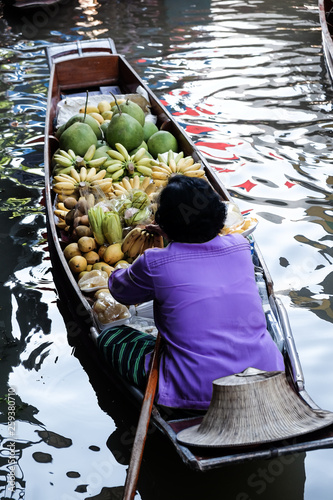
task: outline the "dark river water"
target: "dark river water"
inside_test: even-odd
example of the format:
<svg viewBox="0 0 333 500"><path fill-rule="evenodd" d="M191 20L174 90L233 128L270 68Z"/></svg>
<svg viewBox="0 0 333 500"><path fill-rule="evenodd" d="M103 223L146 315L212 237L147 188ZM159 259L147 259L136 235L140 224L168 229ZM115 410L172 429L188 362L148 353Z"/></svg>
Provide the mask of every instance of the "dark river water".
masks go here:
<svg viewBox="0 0 333 500"><path fill-rule="evenodd" d="M74 351L67 341L66 312L61 306L53 281L47 245L45 213L43 205L43 145L25 145L29 138L43 134L49 71L44 50L47 45L90 38L112 37L121 53L171 111L211 163L242 210L249 210L259 221L255 236L272 276L276 293L286 306L302 364L308 392L319 406L333 411L332 245L333 223L333 144L332 85L325 70L316 0L227 0L132 0L63 0L59 6L30 13L13 12L0 6L0 165L1 217L0 385L1 433L4 446L0 458L0 498L33 500L120 499L137 416L83 352ZM331 500L333 488L332 450L321 450L204 473L190 472L170 449L169 445L155 433L148 438L136 498L156 500L253 500ZM13 472L8 463L15 460L16 489L11 491ZM9 403L15 406L15 427L9 419ZM11 452L7 441L16 443Z"/></svg>

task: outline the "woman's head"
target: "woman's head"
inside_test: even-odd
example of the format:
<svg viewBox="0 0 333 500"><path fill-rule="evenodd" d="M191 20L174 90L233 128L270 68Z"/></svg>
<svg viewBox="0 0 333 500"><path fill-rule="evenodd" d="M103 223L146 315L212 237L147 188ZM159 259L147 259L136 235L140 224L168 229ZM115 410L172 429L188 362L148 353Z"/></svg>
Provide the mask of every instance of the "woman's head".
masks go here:
<svg viewBox="0 0 333 500"><path fill-rule="evenodd" d="M187 177L183 175L176 175L170 179L166 187L162 190L155 218L156 221L171 240L179 242L196 243L202 243L213 239L220 231L223 227L226 216L226 209L225 205L218 195L205 180L198 178Z"/></svg>

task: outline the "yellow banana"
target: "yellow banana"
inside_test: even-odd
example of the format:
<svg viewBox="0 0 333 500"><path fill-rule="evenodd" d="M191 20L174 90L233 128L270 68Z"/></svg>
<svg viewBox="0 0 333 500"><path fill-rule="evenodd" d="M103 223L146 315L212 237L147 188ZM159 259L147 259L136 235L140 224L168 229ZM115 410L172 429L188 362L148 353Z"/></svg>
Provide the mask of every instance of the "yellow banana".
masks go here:
<svg viewBox="0 0 333 500"><path fill-rule="evenodd" d="M122 180L122 183L126 190L129 191L133 188L132 187L128 179L129 178L124 177Z"/></svg>
<svg viewBox="0 0 333 500"><path fill-rule="evenodd" d="M58 228L59 229L65 229L67 227L67 223L64 221L66 220L60 219L59 222L56 223L56 225Z"/></svg>
<svg viewBox="0 0 333 500"><path fill-rule="evenodd" d="M135 175L133 179L133 188L135 189L139 189L140 187L140 179L138 175Z"/></svg>
<svg viewBox="0 0 333 500"><path fill-rule="evenodd" d="M140 189L145 190L148 186L150 182L150 177L145 177L140 184Z"/></svg>
<svg viewBox="0 0 333 500"><path fill-rule="evenodd" d="M82 166L79 173L80 177L80 181L83 182L86 180L87 174L87 169L83 166Z"/></svg>
<svg viewBox="0 0 333 500"><path fill-rule="evenodd" d="M153 173L157 172L168 173L166 174L171 175L173 172L164 164L165 165L161 164L158 166L154 166L152 170Z"/></svg>
<svg viewBox="0 0 333 500"><path fill-rule="evenodd" d="M145 231L142 232L145 234L145 239L141 248L141 253L144 253L145 250L152 247L152 241L151 234Z"/></svg>
<svg viewBox="0 0 333 500"><path fill-rule="evenodd" d="M126 148L120 143L116 143L115 146L118 151L122 154L125 160L129 160L130 158L129 154Z"/></svg>
<svg viewBox="0 0 333 500"><path fill-rule="evenodd" d="M61 174L54 176L54 181L55 179L56 183L63 182L72 182L70 183L74 184L76 183L74 179L66 174Z"/></svg>
<svg viewBox="0 0 333 500"><path fill-rule="evenodd" d="M90 182L96 174L97 172L95 167L91 167L88 171L87 169L87 174L85 180L85 181Z"/></svg>
<svg viewBox="0 0 333 500"><path fill-rule="evenodd" d="M201 163L197 163L193 164L184 168L183 167L182 174L183 172L186 176L186 172L194 170L200 170L201 168Z"/></svg>
<svg viewBox="0 0 333 500"><path fill-rule="evenodd" d="M167 173L159 172L155 172L153 171L151 176L155 181L155 179L160 180L167 180L169 176Z"/></svg>
<svg viewBox="0 0 333 500"><path fill-rule="evenodd" d="M176 173L177 169L177 167L174 159L172 157L168 163L169 166L172 172L172 173Z"/></svg>
<svg viewBox="0 0 333 500"><path fill-rule="evenodd" d="M60 181L62 182L58 182L52 186L58 188L56 189L74 190L74 184L72 182L66 181Z"/></svg>
<svg viewBox="0 0 333 500"><path fill-rule="evenodd" d="M141 253L141 250L146 238L144 231L140 231L140 235L135 240L132 244L127 251L127 255L131 258L135 258L137 256Z"/></svg>
<svg viewBox="0 0 333 500"><path fill-rule="evenodd" d="M118 183L114 183L113 186L114 188L119 190L123 192L121 193L127 194L127 190L126 189L122 184L122 182Z"/></svg>
<svg viewBox="0 0 333 500"><path fill-rule="evenodd" d="M162 248L164 247L164 243L163 238L161 235L155 234L153 236L153 246L158 248Z"/></svg>
<svg viewBox="0 0 333 500"><path fill-rule="evenodd" d="M188 158L184 158L184 160L181 164L181 169L182 171L187 168L193 165L194 163L194 159L191 157L186 157ZM178 164L180 167L179 163Z"/></svg>
<svg viewBox="0 0 333 500"><path fill-rule="evenodd" d="M135 241L140 235L141 233L141 229L139 228L134 228L126 235L122 243L122 251L123 253L127 253L128 250Z"/></svg>
<svg viewBox="0 0 333 500"><path fill-rule="evenodd" d="M63 202L59 202L56 204L56 208L63 211L69 212L70 210L66 208Z"/></svg>
<svg viewBox="0 0 333 500"><path fill-rule="evenodd" d="M204 177L205 175L205 173L203 169L199 170L191 170L185 172L187 173L183 174L190 177Z"/></svg>
<svg viewBox="0 0 333 500"><path fill-rule="evenodd" d="M98 180L104 179L106 174L106 170L102 170L98 172L97 172L91 180L93 181Z"/></svg>
<svg viewBox="0 0 333 500"><path fill-rule="evenodd" d="M60 218L64 219L66 217L67 213L67 211L64 211L59 209L55 209L54 211L54 215L55 215Z"/></svg>
<svg viewBox="0 0 333 500"><path fill-rule="evenodd" d="M77 172L75 168L72 168L70 172L70 174L75 181L79 183L81 181L79 173Z"/></svg>

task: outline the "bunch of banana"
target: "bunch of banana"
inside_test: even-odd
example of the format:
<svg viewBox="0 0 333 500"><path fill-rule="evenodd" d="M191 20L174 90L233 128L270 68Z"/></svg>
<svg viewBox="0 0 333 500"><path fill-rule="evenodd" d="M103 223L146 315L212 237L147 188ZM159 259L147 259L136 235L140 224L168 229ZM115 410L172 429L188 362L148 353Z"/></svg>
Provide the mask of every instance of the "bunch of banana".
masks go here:
<svg viewBox="0 0 333 500"><path fill-rule="evenodd" d="M94 237L96 241L99 245L103 245L105 243L105 239L103 231L103 222L105 213L103 209L100 205L95 205L88 210L88 218Z"/></svg>
<svg viewBox="0 0 333 500"><path fill-rule="evenodd" d="M102 221L102 230L105 238L109 244L118 243L122 241L123 232L121 223L120 218L118 213L114 211L106 212Z"/></svg>
<svg viewBox="0 0 333 500"><path fill-rule="evenodd" d="M70 169L69 174L61 173L53 177L53 189L56 193L69 195L74 193L81 189L87 188L91 190L100 189L106 193L112 190L112 179L104 179L106 172L104 169L97 172L95 167L86 170L86 167L82 166L79 172L73 167Z"/></svg>
<svg viewBox="0 0 333 500"><path fill-rule="evenodd" d="M126 195L133 190L137 189L145 192L149 196L157 190L157 185L153 182L151 182L151 177L141 177L137 174L130 178L125 177L119 182L113 184L113 191L116 196Z"/></svg>
<svg viewBox="0 0 333 500"><path fill-rule="evenodd" d="M54 211L54 215L58 218L58 222L57 220L56 225L59 229L65 229L65 231L68 227L68 225L66 221L66 216L67 214L70 210L66 208L63 202L58 202Z"/></svg>
<svg viewBox="0 0 333 500"><path fill-rule="evenodd" d="M194 163L194 159L190 156L185 157L183 152L176 154L171 150L168 153L166 161L163 155L159 154L158 159L153 161L152 172L151 177L158 186L166 185L170 176L180 174L191 177L204 177L205 173L200 162Z"/></svg>
<svg viewBox="0 0 333 500"><path fill-rule="evenodd" d="M130 258L135 258L143 253L146 249L155 247L162 248L164 247L163 239L162 236L148 232L144 228L140 228L136 227L129 232L125 237L122 243L122 252Z"/></svg>
<svg viewBox="0 0 333 500"><path fill-rule="evenodd" d="M108 157L106 156L94 159L94 155L96 151L96 147L93 143L88 149L85 154L83 158L75 154L73 150L69 149L68 151L63 150L59 150L53 155L52 160L54 164L54 174L64 173L69 175L71 168L77 168L83 166L98 169L107 161Z"/></svg>
<svg viewBox="0 0 333 500"><path fill-rule="evenodd" d="M146 148L141 148L134 154L130 156L126 148L120 143L115 143L116 150L110 149L107 153L112 159L105 162L104 166L114 181L122 178L126 175L133 177L136 175L140 176L144 175L150 177L152 173L151 165L153 160L145 156L147 152Z"/></svg>

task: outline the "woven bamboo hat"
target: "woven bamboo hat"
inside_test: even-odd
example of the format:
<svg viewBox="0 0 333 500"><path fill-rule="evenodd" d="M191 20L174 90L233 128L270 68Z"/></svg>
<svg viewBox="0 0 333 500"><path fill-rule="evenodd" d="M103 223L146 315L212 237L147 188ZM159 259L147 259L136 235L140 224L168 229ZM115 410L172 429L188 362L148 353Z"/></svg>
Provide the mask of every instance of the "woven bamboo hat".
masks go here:
<svg viewBox="0 0 333 500"><path fill-rule="evenodd" d="M291 438L317 430L333 423L333 412L312 408L301 399L293 390L287 380L285 373L279 371L267 372L248 367L244 372L218 379L213 382L213 394L209 408L200 425L196 425L180 431L176 436L179 442L189 445L203 447L218 447L245 446Z"/></svg>

